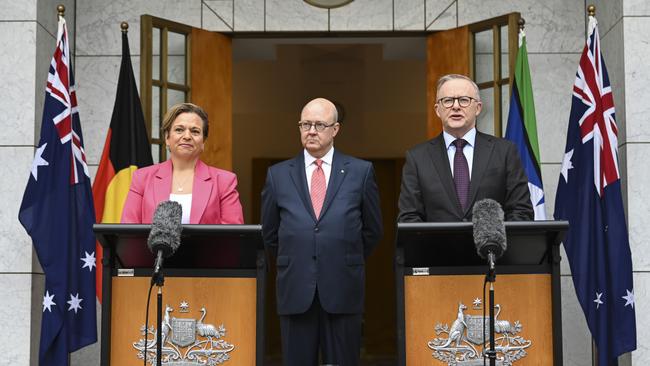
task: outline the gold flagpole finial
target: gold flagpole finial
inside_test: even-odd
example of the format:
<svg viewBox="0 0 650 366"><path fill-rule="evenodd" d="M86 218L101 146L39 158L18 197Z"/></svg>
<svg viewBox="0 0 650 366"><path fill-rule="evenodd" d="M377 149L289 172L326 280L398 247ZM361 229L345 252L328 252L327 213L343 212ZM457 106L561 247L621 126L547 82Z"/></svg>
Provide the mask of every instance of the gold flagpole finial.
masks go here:
<svg viewBox="0 0 650 366"><path fill-rule="evenodd" d="M124 22L121 22L120 26L121 30L123 33L127 33L128 32L129 24L127 22L123 21Z"/></svg>
<svg viewBox="0 0 650 366"><path fill-rule="evenodd" d="M592 4L587 7L588 15L593 17L594 16L595 16L596 9L595 5Z"/></svg>
<svg viewBox="0 0 650 366"><path fill-rule="evenodd" d="M525 24L526 22L524 18L520 18L518 22L519 27L520 31L523 31L525 27Z"/></svg>
<svg viewBox="0 0 650 366"><path fill-rule="evenodd" d="M65 11L65 6L63 4L59 4L57 7L57 12L59 17L64 17Z"/></svg>

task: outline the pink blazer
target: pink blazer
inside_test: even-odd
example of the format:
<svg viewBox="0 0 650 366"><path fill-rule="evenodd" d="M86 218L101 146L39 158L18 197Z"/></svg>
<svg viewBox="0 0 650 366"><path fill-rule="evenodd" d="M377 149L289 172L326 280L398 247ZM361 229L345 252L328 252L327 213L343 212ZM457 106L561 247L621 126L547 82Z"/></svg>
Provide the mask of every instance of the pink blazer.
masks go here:
<svg viewBox="0 0 650 366"><path fill-rule="evenodd" d="M190 224L243 224L243 213L237 189L237 178L235 173L212 167L198 160L195 169L192 193L192 203L190 217ZM171 191L172 177L172 163L170 159L162 163L136 170L133 175L130 187L122 213L121 223L151 223L155 209L160 202L168 200Z"/></svg>

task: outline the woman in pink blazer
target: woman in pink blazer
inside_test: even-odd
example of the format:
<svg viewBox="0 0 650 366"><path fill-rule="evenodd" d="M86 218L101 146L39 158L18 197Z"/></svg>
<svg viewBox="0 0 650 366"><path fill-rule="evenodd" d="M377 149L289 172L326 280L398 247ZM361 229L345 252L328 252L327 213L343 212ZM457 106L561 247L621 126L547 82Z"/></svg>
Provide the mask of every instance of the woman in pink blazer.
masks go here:
<svg viewBox="0 0 650 366"><path fill-rule="evenodd" d="M243 224L243 214L237 190L237 179L234 173L208 166L198 158L204 149L204 142L208 135L208 118L206 112L200 107L190 103L181 103L170 108L164 117L162 129L169 152L170 158L165 162L136 170L133 175L130 188L122 213L121 223L151 223L155 209L160 202L170 200L180 202L183 208L183 224Z"/></svg>

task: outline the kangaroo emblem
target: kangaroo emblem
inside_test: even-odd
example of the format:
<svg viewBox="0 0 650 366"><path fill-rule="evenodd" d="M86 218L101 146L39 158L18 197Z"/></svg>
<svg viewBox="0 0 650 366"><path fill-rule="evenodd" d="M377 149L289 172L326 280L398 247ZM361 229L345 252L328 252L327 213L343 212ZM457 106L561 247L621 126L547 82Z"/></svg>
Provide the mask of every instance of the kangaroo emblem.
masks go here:
<svg viewBox="0 0 650 366"><path fill-rule="evenodd" d="M461 343L464 338L464 333L467 328L464 318L464 311L468 308L463 304L459 302L457 317L454 321L449 331L449 336L445 344L444 343L440 348L449 346L451 343L455 341L457 347L461 347Z"/></svg>

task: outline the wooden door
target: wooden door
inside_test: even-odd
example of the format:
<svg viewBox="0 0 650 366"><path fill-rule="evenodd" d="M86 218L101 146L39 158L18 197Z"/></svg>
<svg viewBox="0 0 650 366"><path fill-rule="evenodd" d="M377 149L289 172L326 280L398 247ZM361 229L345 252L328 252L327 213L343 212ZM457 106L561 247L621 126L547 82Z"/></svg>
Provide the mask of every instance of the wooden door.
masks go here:
<svg viewBox="0 0 650 366"><path fill-rule="evenodd" d="M442 126L441 121L437 116L434 109L437 82L440 77L452 73L466 75L470 75L470 50L469 45L470 37L469 26L465 26L453 29L434 33L427 37L427 124L428 138L433 138L442 132Z"/></svg>
<svg viewBox="0 0 650 366"><path fill-rule="evenodd" d="M141 18L141 99L155 162L166 160L167 155L161 130L162 119L170 106L182 102L191 102L200 106L207 112L209 119L209 133L201 159L209 165L232 171L232 43L229 36L205 30L144 14Z"/></svg>
<svg viewBox="0 0 650 366"><path fill-rule="evenodd" d="M208 114L210 121L209 135L202 158L207 164L228 170L232 170L232 42L231 38L225 35L209 31L193 28L192 32L191 53L191 92L190 101L204 108Z"/></svg>
<svg viewBox="0 0 650 366"><path fill-rule="evenodd" d="M504 120L508 116L501 111L507 107L518 45L518 24L521 18L519 13L515 12L448 30L437 32L427 36L427 114L428 137L433 138L442 132L442 125L434 110L437 82L440 77L452 73L465 75L473 79L478 84L483 104L483 113L477 124L477 129L500 137L505 126Z"/></svg>

